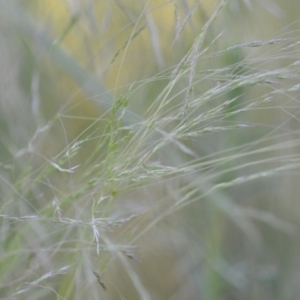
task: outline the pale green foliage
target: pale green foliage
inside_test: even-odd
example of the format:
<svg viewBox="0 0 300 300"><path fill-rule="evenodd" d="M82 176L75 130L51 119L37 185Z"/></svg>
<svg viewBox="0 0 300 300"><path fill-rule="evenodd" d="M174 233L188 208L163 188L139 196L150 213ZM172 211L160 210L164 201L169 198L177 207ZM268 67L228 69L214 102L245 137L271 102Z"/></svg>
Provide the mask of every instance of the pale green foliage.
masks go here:
<svg viewBox="0 0 300 300"><path fill-rule="evenodd" d="M47 103L42 92L35 94L33 79L30 97L41 97L39 110L29 108L30 104L23 104L22 91L10 95L16 97L10 109L5 95L6 87L2 87L1 138L0 187L1 192L0 299L265 299L297 299L298 287L290 280L299 280L298 263L299 242L292 243L299 233L298 174L300 165L298 129L299 43L294 37L282 37L229 45L224 31L211 36L211 27L226 16L226 1L221 1L194 40L186 54L154 75L108 92L61 47L64 38L80 19L74 18L60 37L53 43L48 36L37 33L17 1L0 1L0 8L5 11L7 20L22 37L25 44L38 40L40 52L44 52L65 71L87 96L81 103L92 102L94 114L72 115L71 110L82 104L71 100L78 90L72 91L67 100L50 105L54 113L47 119ZM174 2L176 30L173 46L178 46L192 16L199 8L197 3L191 7L180 25L179 2ZM122 48L110 57L110 64L126 59L128 48L141 32L154 25L149 19L145 26L132 33ZM87 122L73 139L68 129L68 119ZM18 77L13 73L15 89L19 89ZM39 70L41 78L46 74L50 70ZM13 61L14 54L6 53L7 58ZM26 57L26 47L19 50ZM17 42L11 37L6 37L13 44ZM120 8L127 9L120 0ZM20 121L13 114L21 114Z"/></svg>

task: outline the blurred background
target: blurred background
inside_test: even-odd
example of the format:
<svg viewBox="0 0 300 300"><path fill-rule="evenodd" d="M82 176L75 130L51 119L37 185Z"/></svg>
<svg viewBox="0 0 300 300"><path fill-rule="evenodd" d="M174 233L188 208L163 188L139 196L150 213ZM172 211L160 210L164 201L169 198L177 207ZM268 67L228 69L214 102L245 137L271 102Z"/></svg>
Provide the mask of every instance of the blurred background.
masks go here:
<svg viewBox="0 0 300 300"><path fill-rule="evenodd" d="M197 299L218 300L245 299L297 299L299 292L300 268L299 143L299 1L243 0L218 1L180 0L167 1L153 0L130 1L58 0L47 1L17 0L0 0L0 208L0 299Z"/></svg>

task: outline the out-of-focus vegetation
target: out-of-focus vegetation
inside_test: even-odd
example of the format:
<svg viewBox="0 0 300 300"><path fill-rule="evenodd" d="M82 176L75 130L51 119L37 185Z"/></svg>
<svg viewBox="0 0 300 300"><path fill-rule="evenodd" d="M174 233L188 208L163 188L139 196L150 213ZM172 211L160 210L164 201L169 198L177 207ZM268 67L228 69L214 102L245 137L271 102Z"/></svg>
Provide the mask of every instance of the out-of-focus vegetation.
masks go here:
<svg viewBox="0 0 300 300"><path fill-rule="evenodd" d="M0 299L185 299L230 300L238 299L293 300L298 298L300 274L299 206L299 89L300 67L298 1L241 0L221 1L156 0L148 1L74 1L0 0L0 185L1 197L0 220Z"/></svg>

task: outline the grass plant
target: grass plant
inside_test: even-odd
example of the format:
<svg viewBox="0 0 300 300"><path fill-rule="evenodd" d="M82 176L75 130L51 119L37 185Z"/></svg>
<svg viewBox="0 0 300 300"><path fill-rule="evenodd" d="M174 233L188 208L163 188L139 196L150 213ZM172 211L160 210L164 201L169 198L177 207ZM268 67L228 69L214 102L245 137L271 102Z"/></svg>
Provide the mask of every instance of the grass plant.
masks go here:
<svg viewBox="0 0 300 300"><path fill-rule="evenodd" d="M203 299L207 300L244 299L296 299L299 294L299 218L300 208L298 203L300 158L299 153L299 45L297 23L266 38L239 40L228 30L222 30L232 8L227 1L219 1L200 27L198 18L203 14L201 2L175 1L149 9L151 0L143 4L141 9L118 0L106 9L100 31L96 30L85 45L92 58L89 63L69 51L68 38L75 32L86 32L88 24L93 28L94 7L78 7L64 27L56 36L41 26L30 1L0 1L0 35L4 42L1 46L0 158L0 183L1 197L0 220L0 299L175 299ZM127 25L122 24L112 39L118 39L120 32L126 32L121 44L110 48L110 41L98 53L93 52L98 32L105 31L115 7L130 20ZM172 51L166 53L154 13L171 4L174 20ZM155 66L144 70L142 49L134 62L137 44L146 40L154 54L148 58ZM104 57L103 70L99 66L98 56ZM267 7L276 12L281 11L275 4ZM263 9L254 5L255 12Z"/></svg>

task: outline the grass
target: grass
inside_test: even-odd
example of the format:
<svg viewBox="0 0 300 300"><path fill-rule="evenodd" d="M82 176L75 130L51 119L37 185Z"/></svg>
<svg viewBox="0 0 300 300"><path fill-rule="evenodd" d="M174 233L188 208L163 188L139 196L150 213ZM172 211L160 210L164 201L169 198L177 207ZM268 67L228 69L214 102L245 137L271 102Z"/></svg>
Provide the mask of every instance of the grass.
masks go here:
<svg viewBox="0 0 300 300"><path fill-rule="evenodd" d="M277 34L269 34L267 39L235 40L234 32L222 30L231 11L227 1L220 1L201 26L198 18L204 14L199 3L178 2L149 8L144 2L142 9L119 1L99 13L104 20L93 35L86 29L89 23L93 29L93 6L70 14L69 20L59 33L46 31L30 2L0 1L1 15L0 34L5 42L0 49L2 54L0 131L0 186L1 192L0 299L294 299L298 296L299 236L298 174L300 165L298 130L299 60L297 29L293 32L289 27ZM174 17L172 51L165 50L162 39L170 39L169 35L161 35L160 21L155 14L169 6ZM77 32L79 38L89 32L83 44L90 60L86 65L80 49L72 49ZM112 11L131 20L118 26L115 32L110 32L113 21L107 21ZM109 36L99 53L97 35Z"/></svg>

